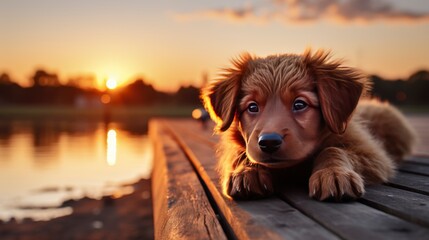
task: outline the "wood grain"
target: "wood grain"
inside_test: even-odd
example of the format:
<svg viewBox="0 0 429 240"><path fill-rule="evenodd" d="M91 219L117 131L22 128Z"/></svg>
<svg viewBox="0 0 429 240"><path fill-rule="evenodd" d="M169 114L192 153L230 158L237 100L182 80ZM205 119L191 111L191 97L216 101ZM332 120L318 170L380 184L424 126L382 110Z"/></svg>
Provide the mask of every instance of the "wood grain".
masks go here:
<svg viewBox="0 0 429 240"><path fill-rule="evenodd" d="M154 216L155 236L156 239L227 239L215 214L200 182L188 160L181 149L164 128L162 123L158 122L150 122L150 136L155 146L155 152L152 189L153 189Z"/></svg>
<svg viewBox="0 0 429 240"><path fill-rule="evenodd" d="M390 180L389 181L388 185L405 190L423 194L428 195L429 195L429 181L428 177L423 176L405 172L399 172L395 177Z"/></svg>
<svg viewBox="0 0 429 240"><path fill-rule="evenodd" d="M416 223L429 228L429 196L421 194L415 193L400 189L397 189L393 187L380 185L367 187L365 196L360 201L370 206L388 213L399 217L408 221Z"/></svg>
<svg viewBox="0 0 429 240"><path fill-rule="evenodd" d="M415 163L411 162L405 162L401 164L399 168L399 171L411 173L417 174L429 177L429 166Z"/></svg>
<svg viewBox="0 0 429 240"><path fill-rule="evenodd" d="M360 239L364 240L373 239L425 239L429 234L429 229L421 226L410 223L404 220L373 208L362 204L358 202L343 203L321 202L308 198L307 193L304 189L290 188L283 192L282 197L292 205L321 224L325 227L338 234L341 238L348 239Z"/></svg>

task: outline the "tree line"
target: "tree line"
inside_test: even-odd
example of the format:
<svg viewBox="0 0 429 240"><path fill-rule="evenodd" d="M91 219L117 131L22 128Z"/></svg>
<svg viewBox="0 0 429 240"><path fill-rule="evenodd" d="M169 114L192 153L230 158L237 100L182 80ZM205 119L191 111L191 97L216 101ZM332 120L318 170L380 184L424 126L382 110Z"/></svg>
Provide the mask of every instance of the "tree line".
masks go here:
<svg viewBox="0 0 429 240"><path fill-rule="evenodd" d="M196 106L200 105L199 92L199 88L192 86L184 87L180 87L178 91L171 93L156 90L152 85L147 83L144 79L137 79L133 82L125 86L109 92L99 90L91 86L95 86L95 78L88 76L83 76L71 79L65 84L61 84L57 74L52 73L42 70L37 70L31 78L32 86L28 87L22 87L12 80L7 73L0 74L0 105L94 105L101 104L101 98L108 93L110 105L142 105L146 106L157 105L185 105ZM379 76L373 75L369 77L373 81L372 92L372 96L392 103L396 105L429 105L429 71L424 70L420 70L411 75L408 79L386 80Z"/></svg>
<svg viewBox="0 0 429 240"><path fill-rule="evenodd" d="M424 70L420 70L411 75L408 79L388 80L383 79L379 76L374 75L370 77L373 83L372 90L372 94L373 96L390 102L396 105L425 105L429 106L429 71Z"/></svg>
<svg viewBox="0 0 429 240"><path fill-rule="evenodd" d="M31 78L32 87L22 87L12 80L7 73L0 74L0 105L62 105L97 106L102 104L103 96L108 95L108 104L113 105L125 105L129 106L136 105L143 105L147 106L156 105L181 105L199 106L199 88L192 86L185 87L185 86L180 87L175 93L170 93L156 90L152 85L145 82L144 79L137 79L133 82L123 87L118 88L114 90L100 90L95 87L95 78L88 76L79 77L70 79L66 84L61 84L56 74L50 73L43 70L37 70Z"/></svg>

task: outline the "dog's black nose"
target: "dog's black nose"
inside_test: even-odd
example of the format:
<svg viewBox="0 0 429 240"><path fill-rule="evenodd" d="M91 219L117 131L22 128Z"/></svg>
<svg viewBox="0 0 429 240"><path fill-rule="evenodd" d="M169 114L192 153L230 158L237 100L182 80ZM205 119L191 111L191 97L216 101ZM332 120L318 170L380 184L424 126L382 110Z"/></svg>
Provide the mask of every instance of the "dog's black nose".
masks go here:
<svg viewBox="0 0 429 240"><path fill-rule="evenodd" d="M283 141L283 140L282 136L276 133L266 133L268 134L263 134L260 136L259 137L258 142L260 149L264 152L269 153L273 153L277 151L280 147Z"/></svg>

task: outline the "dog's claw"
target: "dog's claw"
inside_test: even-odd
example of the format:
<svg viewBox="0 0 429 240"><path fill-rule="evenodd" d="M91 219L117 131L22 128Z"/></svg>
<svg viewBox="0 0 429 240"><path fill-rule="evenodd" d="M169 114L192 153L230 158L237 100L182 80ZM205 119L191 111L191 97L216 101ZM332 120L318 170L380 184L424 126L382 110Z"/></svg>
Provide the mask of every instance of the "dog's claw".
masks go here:
<svg viewBox="0 0 429 240"><path fill-rule="evenodd" d="M271 176L269 172L265 169L254 166L250 167L246 167L241 171L233 173L230 177L227 192L229 196L235 199L245 199L260 198L268 196L273 193L273 189L271 181Z"/></svg>
<svg viewBox="0 0 429 240"><path fill-rule="evenodd" d="M314 172L310 178L309 185L309 189L313 189L312 190L310 197L312 197L322 201L325 200L335 200L337 201L354 199L358 198L362 196L364 192L364 184L363 180L357 173L353 171L348 169L338 168L326 168Z"/></svg>

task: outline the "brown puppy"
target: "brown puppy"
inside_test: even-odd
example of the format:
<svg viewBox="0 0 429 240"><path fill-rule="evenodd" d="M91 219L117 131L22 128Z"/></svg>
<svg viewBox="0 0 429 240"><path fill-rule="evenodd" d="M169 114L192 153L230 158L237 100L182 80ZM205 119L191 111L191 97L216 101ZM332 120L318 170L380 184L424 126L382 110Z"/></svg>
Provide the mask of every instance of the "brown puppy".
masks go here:
<svg viewBox="0 0 429 240"><path fill-rule="evenodd" d="M370 82L355 69L343 66L341 62L331 60L328 53L320 50L313 54L308 50L302 55L285 54L258 58L245 53L233 62L234 67L226 70L220 79L212 82L202 91L202 98L208 111L217 124L217 129L222 135L219 167L224 194L236 199L244 199L268 196L274 192L272 173L285 170L305 162L313 164L309 181L309 195L320 200L330 199L359 198L364 192L364 185L387 181L393 175L397 162L411 152L415 137L414 132L399 112L388 105L375 101L359 101L369 88Z"/></svg>

